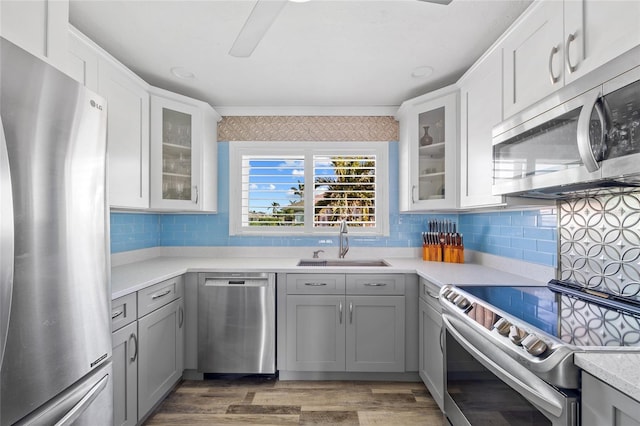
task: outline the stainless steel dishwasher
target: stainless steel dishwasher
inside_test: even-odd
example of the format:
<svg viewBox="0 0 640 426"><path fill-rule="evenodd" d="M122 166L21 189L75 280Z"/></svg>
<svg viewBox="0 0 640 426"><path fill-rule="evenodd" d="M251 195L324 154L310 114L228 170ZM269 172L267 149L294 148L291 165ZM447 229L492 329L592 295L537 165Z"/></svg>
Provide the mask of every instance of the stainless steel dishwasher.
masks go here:
<svg viewBox="0 0 640 426"><path fill-rule="evenodd" d="M221 272L219 273L200 273L198 285L198 370L203 373L264 374L275 374L275 273L247 273Z"/></svg>

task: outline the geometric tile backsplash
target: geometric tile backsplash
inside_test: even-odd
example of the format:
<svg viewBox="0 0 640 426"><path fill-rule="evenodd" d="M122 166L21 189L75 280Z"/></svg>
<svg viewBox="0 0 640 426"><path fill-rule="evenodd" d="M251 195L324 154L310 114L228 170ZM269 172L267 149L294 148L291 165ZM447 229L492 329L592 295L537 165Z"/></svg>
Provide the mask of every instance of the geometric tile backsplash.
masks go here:
<svg viewBox="0 0 640 426"><path fill-rule="evenodd" d="M560 202L558 211L560 227L559 237L560 279L569 280L589 289L640 300L640 192L632 193L622 193L588 197Z"/></svg>

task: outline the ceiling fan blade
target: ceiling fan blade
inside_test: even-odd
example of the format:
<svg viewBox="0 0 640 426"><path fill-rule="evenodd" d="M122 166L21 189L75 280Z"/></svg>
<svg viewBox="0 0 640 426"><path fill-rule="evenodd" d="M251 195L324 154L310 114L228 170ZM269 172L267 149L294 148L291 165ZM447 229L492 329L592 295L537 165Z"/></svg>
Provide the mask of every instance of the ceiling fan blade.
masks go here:
<svg viewBox="0 0 640 426"><path fill-rule="evenodd" d="M420 1L432 3L444 5L447 5L451 3L453 1L451 0L417 0Z"/></svg>
<svg viewBox="0 0 640 426"><path fill-rule="evenodd" d="M253 52L281 11L289 0L258 0L237 37L229 52L230 56L241 57L249 57Z"/></svg>

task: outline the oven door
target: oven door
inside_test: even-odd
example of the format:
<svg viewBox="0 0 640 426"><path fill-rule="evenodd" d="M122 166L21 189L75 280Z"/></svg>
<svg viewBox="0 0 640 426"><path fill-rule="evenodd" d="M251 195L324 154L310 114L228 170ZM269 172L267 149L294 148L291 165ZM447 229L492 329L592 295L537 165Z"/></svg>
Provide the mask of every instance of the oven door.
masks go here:
<svg viewBox="0 0 640 426"><path fill-rule="evenodd" d="M443 324L445 331L445 383L446 391L444 397L445 412L450 422L455 426L509 425L526 426L550 425L557 426L574 426L579 424L578 415L578 393L571 391L561 391L543 381L521 364L502 352L493 343L466 326L454 317L443 314Z"/></svg>

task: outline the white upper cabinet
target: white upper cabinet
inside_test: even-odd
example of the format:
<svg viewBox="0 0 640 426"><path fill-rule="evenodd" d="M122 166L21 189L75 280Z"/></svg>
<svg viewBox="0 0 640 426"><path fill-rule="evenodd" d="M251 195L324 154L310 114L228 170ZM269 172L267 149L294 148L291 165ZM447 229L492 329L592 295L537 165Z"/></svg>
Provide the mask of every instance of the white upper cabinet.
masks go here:
<svg viewBox="0 0 640 426"><path fill-rule="evenodd" d="M504 118L509 117L544 98L557 90L632 48L640 44L640 1L572 0L538 0L530 7L509 31L502 42L504 78L503 83Z"/></svg>
<svg viewBox="0 0 640 426"><path fill-rule="evenodd" d="M98 66L99 48L95 45L85 36L72 26L69 26L68 42L69 48L68 63L67 67L69 75L89 89L98 92Z"/></svg>
<svg viewBox="0 0 640 426"><path fill-rule="evenodd" d="M146 87L106 60L100 58L99 62L98 85L98 93L107 98L108 112L108 131L109 195L109 205L114 208L127 208L144 209L149 207L149 96Z"/></svg>
<svg viewBox="0 0 640 426"><path fill-rule="evenodd" d="M565 56L566 84L574 80L636 46L640 45L640 1L634 0L564 0Z"/></svg>
<svg viewBox="0 0 640 426"><path fill-rule="evenodd" d="M458 128L458 89L451 86L429 94L405 101L398 110L397 117L400 123L400 157L399 178L400 184L399 193L400 211L421 211L443 209L456 209L458 204L456 155Z"/></svg>
<svg viewBox="0 0 640 426"><path fill-rule="evenodd" d="M15 44L49 63L62 71L67 72L68 43L67 39L69 8L68 0L1 0L0 5L0 35Z"/></svg>
<svg viewBox="0 0 640 426"><path fill-rule="evenodd" d="M117 209L143 209L216 212L217 208L217 123L221 117L206 103L157 88L152 87L77 30L71 26L69 34L68 68L71 76L107 99L108 125L109 205Z"/></svg>
<svg viewBox="0 0 640 426"><path fill-rule="evenodd" d="M564 56L563 35L563 1L551 0L543 0L536 3L525 12L526 18L520 21L510 34L503 41L503 56L504 78L503 84L504 114L505 118L510 116L550 94L562 87L564 83L564 73L563 60Z"/></svg>
<svg viewBox="0 0 640 426"><path fill-rule="evenodd" d="M95 44L75 28L71 28L69 35L69 65L70 75L90 89L95 91L107 100L107 137L109 192L109 204L112 208L133 209L149 209L149 85Z"/></svg>
<svg viewBox="0 0 640 426"><path fill-rule="evenodd" d="M503 200L501 196L492 196L493 173L492 138L492 128L502 121L502 66L501 53L500 49L494 49L479 61L460 82L460 129L460 208L484 207L501 204Z"/></svg>
<svg viewBox="0 0 640 426"><path fill-rule="evenodd" d="M217 208L217 123L221 117L207 104L153 87L151 103L151 208L185 211L204 211L215 212Z"/></svg>

